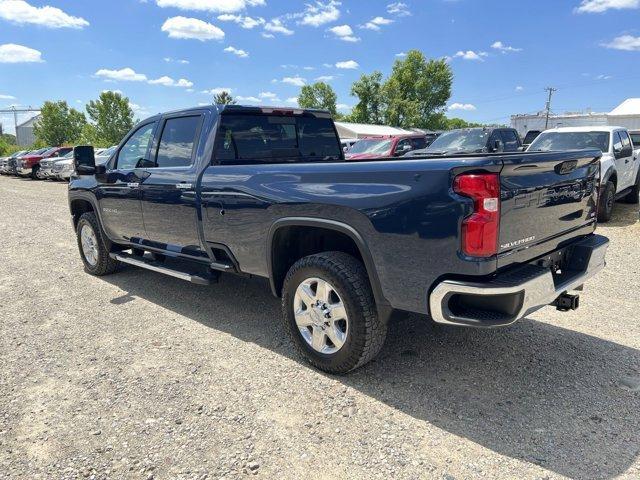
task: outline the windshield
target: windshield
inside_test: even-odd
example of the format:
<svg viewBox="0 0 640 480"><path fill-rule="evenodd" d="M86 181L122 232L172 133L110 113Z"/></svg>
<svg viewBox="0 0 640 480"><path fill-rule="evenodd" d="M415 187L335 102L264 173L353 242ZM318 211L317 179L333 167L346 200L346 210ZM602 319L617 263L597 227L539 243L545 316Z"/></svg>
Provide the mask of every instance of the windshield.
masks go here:
<svg viewBox="0 0 640 480"><path fill-rule="evenodd" d="M477 152L482 151L486 147L488 139L491 133L491 130L475 129L469 130L455 130L444 133L434 140L432 144L428 147L427 151L452 151Z"/></svg>
<svg viewBox="0 0 640 480"><path fill-rule="evenodd" d="M113 146L108 148L103 151L98 155L96 156L105 157L110 157L117 148L116 146Z"/></svg>
<svg viewBox="0 0 640 480"><path fill-rule="evenodd" d="M66 154L60 158L65 159L73 158L74 151L72 150Z"/></svg>
<svg viewBox="0 0 640 480"><path fill-rule="evenodd" d="M369 139L362 139L352 145L348 152L350 154L356 154L369 153L385 155L389 152L391 148L392 140L388 139L387 140Z"/></svg>
<svg viewBox="0 0 640 480"><path fill-rule="evenodd" d="M604 152L608 152L609 148L610 136L609 132L594 131L592 132L542 132L534 141L529 148L529 151L559 151L589 149L598 149Z"/></svg>

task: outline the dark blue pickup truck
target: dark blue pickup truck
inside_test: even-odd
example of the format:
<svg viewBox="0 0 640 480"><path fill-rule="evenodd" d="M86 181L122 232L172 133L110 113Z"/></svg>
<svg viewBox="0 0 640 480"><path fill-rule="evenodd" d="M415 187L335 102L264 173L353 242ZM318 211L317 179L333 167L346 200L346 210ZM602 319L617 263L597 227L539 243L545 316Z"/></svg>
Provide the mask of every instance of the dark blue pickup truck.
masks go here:
<svg viewBox="0 0 640 480"><path fill-rule="evenodd" d="M335 373L347 372L373 359L383 345L390 316L395 310L424 314L440 324L485 327L505 326L548 304L564 310L578 307L577 289L604 266L608 239L595 234L600 151L488 154L345 161L331 116L325 111L231 106L208 106L158 115L141 122L126 136L106 165L96 165L92 147L77 147L74 153L76 172L69 185L70 209L85 270L94 275L110 274L123 262L202 284L212 283L222 271L268 277L274 294L282 297L283 319L296 347L318 368Z"/></svg>

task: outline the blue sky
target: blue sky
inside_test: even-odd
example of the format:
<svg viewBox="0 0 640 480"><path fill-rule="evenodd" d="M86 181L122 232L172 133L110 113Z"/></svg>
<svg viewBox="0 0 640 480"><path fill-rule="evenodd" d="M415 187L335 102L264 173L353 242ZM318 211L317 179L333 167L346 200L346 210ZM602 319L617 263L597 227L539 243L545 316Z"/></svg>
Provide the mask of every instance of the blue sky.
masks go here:
<svg viewBox="0 0 640 480"><path fill-rule="evenodd" d="M609 111L628 97L640 97L640 0L546 0L530 1L456 0L344 0L340 1L248 0L0 0L0 108L14 104L40 106L44 100L64 100L79 109L105 89L119 90L129 97L138 118L162 111L209 102L215 89L228 89L244 103L293 104L302 84L324 79L335 88L341 109L346 110L356 102L349 94L350 84L362 74L378 69L387 75L396 59L410 49L418 49L431 58L448 57L455 76L449 115L482 122L507 122L510 114L534 112L545 107L545 86L555 86L554 111L581 110ZM13 129L12 117L3 115L0 120L9 132Z"/></svg>

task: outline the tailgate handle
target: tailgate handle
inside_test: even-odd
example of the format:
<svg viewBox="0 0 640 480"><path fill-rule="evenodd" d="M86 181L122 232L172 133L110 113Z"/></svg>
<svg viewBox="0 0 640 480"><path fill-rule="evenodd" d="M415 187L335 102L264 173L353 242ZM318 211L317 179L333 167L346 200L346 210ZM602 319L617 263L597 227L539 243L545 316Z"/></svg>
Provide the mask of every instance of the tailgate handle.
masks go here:
<svg viewBox="0 0 640 480"><path fill-rule="evenodd" d="M564 175L570 173L576 169L578 165L578 161L576 160L569 160L571 161L566 161L560 164L558 164L555 168L557 174Z"/></svg>

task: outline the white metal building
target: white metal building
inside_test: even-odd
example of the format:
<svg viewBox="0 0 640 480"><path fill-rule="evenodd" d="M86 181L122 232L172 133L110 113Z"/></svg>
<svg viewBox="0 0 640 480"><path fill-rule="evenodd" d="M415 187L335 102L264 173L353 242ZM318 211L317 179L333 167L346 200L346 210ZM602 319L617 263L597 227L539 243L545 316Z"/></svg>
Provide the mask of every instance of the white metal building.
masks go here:
<svg viewBox="0 0 640 480"><path fill-rule="evenodd" d="M640 129L640 98L630 98L621 103L620 105L610 112L603 112L597 113L589 111L583 112L570 112L559 115L550 115L548 128L565 127L590 126L621 126L633 130ZM511 126L517 130L522 137L530 130L545 130L545 112L539 112L532 115L527 114L511 115Z"/></svg>
<svg viewBox="0 0 640 480"><path fill-rule="evenodd" d="M340 139L358 139L373 136L398 135L409 134L416 133L411 131L393 127L383 125L363 124L343 122L335 122L336 128Z"/></svg>
<svg viewBox="0 0 640 480"><path fill-rule="evenodd" d="M35 137L33 129L34 123L40 118L40 114L16 126L16 144L20 146L29 146L35 144Z"/></svg>

